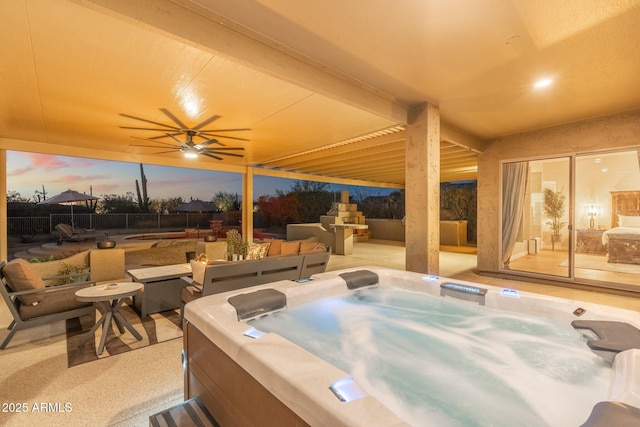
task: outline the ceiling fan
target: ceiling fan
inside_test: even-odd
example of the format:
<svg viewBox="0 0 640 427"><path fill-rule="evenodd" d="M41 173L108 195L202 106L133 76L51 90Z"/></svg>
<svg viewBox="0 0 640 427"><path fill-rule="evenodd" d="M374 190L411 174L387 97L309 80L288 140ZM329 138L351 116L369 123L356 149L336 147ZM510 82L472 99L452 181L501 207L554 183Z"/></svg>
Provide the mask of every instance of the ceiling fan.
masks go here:
<svg viewBox="0 0 640 427"><path fill-rule="evenodd" d="M188 127L173 114L164 107L159 110L177 125L170 125L130 115L123 113L119 114L124 117L152 124L160 127L147 127L119 126L123 129L154 131L162 132L164 134L149 138L135 138L153 142L158 145L132 145L141 147L164 148L172 147L167 151L161 151L154 154L161 154L177 152L182 152L187 158L197 158L199 154L218 160L223 160L222 156L245 157L241 154L237 154L232 151L244 151L244 147L229 147L215 138L223 138L244 141L249 141L248 139L224 135L218 133L252 130L247 128L227 129L202 129L222 116L214 115L192 128ZM173 142L160 141L169 137ZM184 142L177 137L184 136ZM208 147L213 144L218 146L214 148Z"/></svg>

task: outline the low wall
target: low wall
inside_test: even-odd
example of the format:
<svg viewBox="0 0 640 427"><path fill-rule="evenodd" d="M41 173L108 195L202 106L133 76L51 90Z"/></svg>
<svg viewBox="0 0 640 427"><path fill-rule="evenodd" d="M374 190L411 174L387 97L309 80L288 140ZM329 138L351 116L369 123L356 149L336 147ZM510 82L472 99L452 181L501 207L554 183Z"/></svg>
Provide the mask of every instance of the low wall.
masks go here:
<svg viewBox="0 0 640 427"><path fill-rule="evenodd" d="M85 266L90 268L90 275L89 280L99 282L122 280L126 280L125 267L125 251L122 249L115 248L113 249L93 249L84 251L63 259L29 264L43 277L50 277L59 275L61 270L65 265L76 266Z"/></svg>
<svg viewBox="0 0 640 427"><path fill-rule="evenodd" d="M316 238L318 242L323 243L329 247L334 248L336 247L335 242L335 233L326 229L319 223L308 223L304 224L287 224L287 235L286 239L289 241L300 240L305 240L311 238Z"/></svg>
<svg viewBox="0 0 640 427"><path fill-rule="evenodd" d="M405 227L401 219L371 219L367 218L366 221L368 228L369 237L376 240L405 241ZM327 230L319 223L310 223L308 224L289 224L287 227L287 240L303 240L310 237L316 237L322 242L335 248L335 236L332 232ZM440 238L441 244L446 245L463 246L467 244L467 221L441 221L440 226Z"/></svg>
<svg viewBox="0 0 640 427"><path fill-rule="evenodd" d="M405 242L405 227L402 222L402 220L396 219L366 219L366 222L371 239L381 240L400 241Z"/></svg>

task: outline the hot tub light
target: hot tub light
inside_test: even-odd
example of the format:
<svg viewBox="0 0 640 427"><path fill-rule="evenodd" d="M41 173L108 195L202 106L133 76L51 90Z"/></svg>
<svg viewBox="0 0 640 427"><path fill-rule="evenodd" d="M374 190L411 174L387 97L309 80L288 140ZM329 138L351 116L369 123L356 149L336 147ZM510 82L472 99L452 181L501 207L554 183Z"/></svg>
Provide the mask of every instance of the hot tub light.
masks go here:
<svg viewBox="0 0 640 427"><path fill-rule="evenodd" d="M349 402L367 396L354 381L352 377L346 377L332 383L329 388L336 396L340 401L345 402Z"/></svg>
<svg viewBox="0 0 640 427"><path fill-rule="evenodd" d="M442 288L444 288L461 292L473 294L486 294L487 290L483 288L479 288L474 286L452 283L446 283L441 285Z"/></svg>
<svg viewBox="0 0 640 427"><path fill-rule="evenodd" d="M442 283L440 286L440 296L451 296L460 299L477 302L481 305L485 305L485 296L488 290L487 289L473 286L456 283Z"/></svg>
<svg viewBox="0 0 640 427"><path fill-rule="evenodd" d="M439 280L439 277L435 275L430 275L428 276L424 276L423 275L422 280L427 281L434 282Z"/></svg>
<svg viewBox="0 0 640 427"><path fill-rule="evenodd" d="M265 335L265 333L259 330L254 327L250 327L250 328L244 331L243 335L244 335L251 338L258 339Z"/></svg>
<svg viewBox="0 0 640 427"><path fill-rule="evenodd" d="M501 290L501 295L506 297L519 298L519 293L517 290L508 288L506 288Z"/></svg>

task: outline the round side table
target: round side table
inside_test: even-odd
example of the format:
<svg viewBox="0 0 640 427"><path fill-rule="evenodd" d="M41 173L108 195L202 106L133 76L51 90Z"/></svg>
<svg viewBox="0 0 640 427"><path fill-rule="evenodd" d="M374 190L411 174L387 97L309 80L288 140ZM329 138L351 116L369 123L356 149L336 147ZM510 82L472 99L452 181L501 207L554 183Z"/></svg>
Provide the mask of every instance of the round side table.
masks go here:
<svg viewBox="0 0 640 427"><path fill-rule="evenodd" d="M95 333L98 327L102 325L102 333L99 345L96 351L98 355L101 355L104 349L107 335L113 321L115 321L120 333L124 333L124 327L139 341L143 338L124 317L119 311L120 308L126 299L143 292L145 286L141 283L131 282L119 282L117 283L89 287L78 290L75 294L77 299L84 302L94 302L96 306L102 309L102 316L90 330L80 344L80 346L84 345Z"/></svg>

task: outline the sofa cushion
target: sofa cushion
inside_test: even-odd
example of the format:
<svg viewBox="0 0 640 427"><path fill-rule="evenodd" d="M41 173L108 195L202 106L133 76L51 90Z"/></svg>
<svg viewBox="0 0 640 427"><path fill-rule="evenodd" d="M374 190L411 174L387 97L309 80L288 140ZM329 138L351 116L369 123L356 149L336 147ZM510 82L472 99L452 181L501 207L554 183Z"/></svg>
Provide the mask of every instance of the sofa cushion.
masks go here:
<svg viewBox="0 0 640 427"><path fill-rule="evenodd" d="M47 296L40 303L35 306L29 305L21 305L19 309L20 316L23 320L27 320L46 315L62 312L92 305L94 303L88 302L81 302L76 299L75 292L80 289L92 285L89 283L47 292Z"/></svg>
<svg viewBox="0 0 640 427"><path fill-rule="evenodd" d="M305 241L301 242L299 252L302 253L319 252L323 252L327 250L327 248L325 244L320 242L303 242Z"/></svg>
<svg viewBox="0 0 640 427"><path fill-rule="evenodd" d="M266 257L270 246L269 242L265 243L251 243L247 255L247 259L252 260L258 260Z"/></svg>
<svg viewBox="0 0 640 427"><path fill-rule="evenodd" d="M274 256L281 255L281 243L284 241L281 239L264 239L265 242L270 243L270 245L268 251L267 256Z"/></svg>
<svg viewBox="0 0 640 427"><path fill-rule="evenodd" d="M3 273L7 283L13 291L25 291L35 289L43 289L42 291L31 294L17 296L25 304L35 306L44 299L45 293L44 291L45 283L35 269L24 259L16 258L4 266Z"/></svg>
<svg viewBox="0 0 640 427"><path fill-rule="evenodd" d="M281 244L281 255L288 255L297 254L300 250L300 241L293 241L289 242L284 240Z"/></svg>

